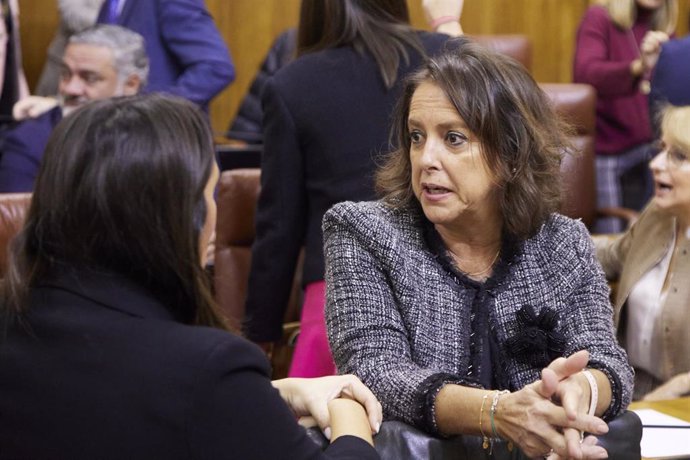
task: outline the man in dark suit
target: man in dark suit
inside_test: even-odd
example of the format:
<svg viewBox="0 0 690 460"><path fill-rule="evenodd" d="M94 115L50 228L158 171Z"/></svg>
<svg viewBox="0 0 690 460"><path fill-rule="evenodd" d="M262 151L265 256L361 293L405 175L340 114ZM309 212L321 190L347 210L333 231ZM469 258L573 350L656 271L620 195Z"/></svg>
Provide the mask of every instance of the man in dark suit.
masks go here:
<svg viewBox="0 0 690 460"><path fill-rule="evenodd" d="M59 104L36 117L23 120L5 134L0 165L0 193L31 192L38 173L45 148L52 130L62 118L89 101L134 94L147 82L148 64L143 38L138 34L119 26L99 25L71 37L62 60L61 78L59 84Z"/></svg>
<svg viewBox="0 0 690 460"><path fill-rule="evenodd" d="M228 49L206 8L203 0L106 0L101 8L98 19L98 23L114 23L138 32L144 37L147 51L151 64L151 70L148 84L145 88L147 92L162 91L180 96L206 107L213 97L233 81L235 75L234 68Z"/></svg>

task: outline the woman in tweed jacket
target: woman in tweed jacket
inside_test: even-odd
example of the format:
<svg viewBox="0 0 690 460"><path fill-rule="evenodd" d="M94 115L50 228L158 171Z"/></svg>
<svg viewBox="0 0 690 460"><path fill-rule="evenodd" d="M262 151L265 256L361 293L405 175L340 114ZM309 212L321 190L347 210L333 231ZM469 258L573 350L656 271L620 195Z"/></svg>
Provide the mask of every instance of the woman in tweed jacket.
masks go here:
<svg viewBox="0 0 690 460"><path fill-rule="evenodd" d="M407 82L392 129L399 147L380 170L377 180L382 202L344 203L333 207L324 218L327 294L327 321L330 343L339 371L357 374L379 396L386 418L402 420L433 433L483 435L485 448L497 437L517 444L530 457L554 452L565 457L603 458L605 452L591 436L581 445L579 429L600 435L608 430L603 420L619 414L631 400L632 372L623 350L616 344L608 289L584 224L556 214L560 199L559 170L565 130L549 106L548 99L521 65L461 38L456 49L430 61Z"/></svg>

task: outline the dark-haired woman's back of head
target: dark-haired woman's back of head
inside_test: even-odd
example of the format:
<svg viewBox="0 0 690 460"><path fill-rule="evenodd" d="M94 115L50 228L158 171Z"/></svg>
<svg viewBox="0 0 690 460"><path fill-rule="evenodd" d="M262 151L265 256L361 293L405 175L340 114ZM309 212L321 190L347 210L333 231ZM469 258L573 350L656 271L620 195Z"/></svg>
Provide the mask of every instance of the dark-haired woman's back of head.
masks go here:
<svg viewBox="0 0 690 460"><path fill-rule="evenodd" d="M411 47L422 54L425 54L423 46L409 24L409 13L405 0L302 0L298 33L297 55L343 46L352 46L360 53L368 52L374 57L385 85L388 89L394 85L401 60L406 63L410 62L407 47Z"/></svg>
<svg viewBox="0 0 690 460"><path fill-rule="evenodd" d="M207 284L200 265L199 236L206 217L204 190L214 165L212 137L206 118L193 104L171 96L147 95L93 102L65 119L55 128L47 147L24 228L12 245L7 278L3 289L4 303L9 310L18 313L24 309L32 286L56 272L67 270L94 270L122 275L149 290L172 310L178 320L188 323L198 320L217 325Z"/></svg>

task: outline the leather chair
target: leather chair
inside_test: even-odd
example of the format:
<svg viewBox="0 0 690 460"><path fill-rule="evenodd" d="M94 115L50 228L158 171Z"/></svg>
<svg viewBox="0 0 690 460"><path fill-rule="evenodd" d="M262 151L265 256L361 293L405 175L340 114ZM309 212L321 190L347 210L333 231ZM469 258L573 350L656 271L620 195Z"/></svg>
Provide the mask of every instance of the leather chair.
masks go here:
<svg viewBox="0 0 690 460"><path fill-rule="evenodd" d="M594 143L596 132L596 92L590 85L570 83L539 83L549 97L557 113L573 126L573 132L570 139L574 148L574 152L569 152L564 155L561 166L563 185L562 213L573 218L580 218L590 230L597 216L611 216L620 218L630 224L639 216L636 211L621 207L599 209L596 205L596 176Z"/></svg>
<svg viewBox="0 0 690 460"><path fill-rule="evenodd" d="M590 229L596 217L596 192L594 152L595 125L596 115L596 92L590 85L580 84L543 83L539 85L550 98L557 113L573 126L573 133L570 139L576 151L564 154L561 167L563 182L563 192L562 213L573 218L581 218L587 227Z"/></svg>
<svg viewBox="0 0 690 460"><path fill-rule="evenodd" d="M18 194L0 194L0 278L4 276L6 272L8 259L8 247L11 240L19 231L22 227L31 199L31 193L22 193Z"/></svg>
<svg viewBox="0 0 690 460"><path fill-rule="evenodd" d="M509 56L521 63L528 71L531 71L531 62L532 56L531 43L528 37L524 35L515 34L513 35L470 35L469 37L492 50Z"/></svg>
<svg viewBox="0 0 690 460"><path fill-rule="evenodd" d="M254 220L260 188L260 168L224 170L220 178L217 197L217 216L214 279L215 297L221 311L235 328L239 330L244 318L244 305L251 262L251 248L255 234ZM297 267L293 288L285 318L283 338L275 345L272 356L273 378L285 378L290 363L294 341L299 329L299 314L301 307L301 256Z"/></svg>

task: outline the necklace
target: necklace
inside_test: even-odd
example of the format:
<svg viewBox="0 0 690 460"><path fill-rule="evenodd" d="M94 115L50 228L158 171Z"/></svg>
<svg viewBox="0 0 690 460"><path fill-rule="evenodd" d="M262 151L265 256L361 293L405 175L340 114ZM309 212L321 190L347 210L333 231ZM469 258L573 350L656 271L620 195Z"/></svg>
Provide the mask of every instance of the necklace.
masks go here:
<svg viewBox="0 0 690 460"><path fill-rule="evenodd" d="M484 274L492 268L497 260L500 254L501 250L500 246L499 248L495 255L489 264L483 269L482 270L470 273L465 271L461 269L468 277L473 277ZM461 260L460 258L451 251L450 251L456 260L457 259Z"/></svg>

